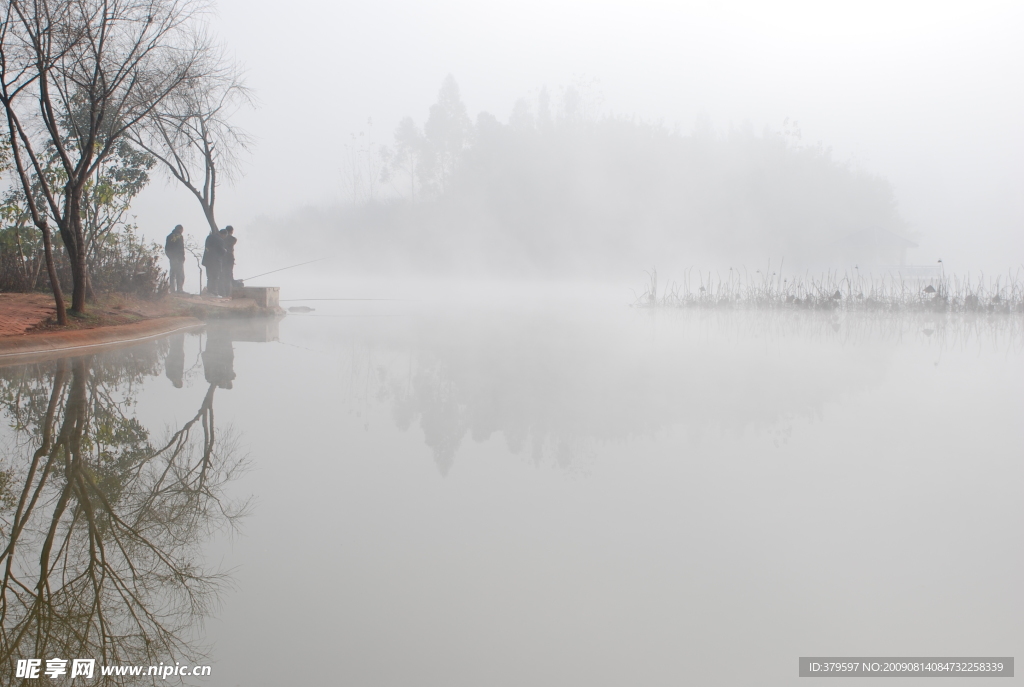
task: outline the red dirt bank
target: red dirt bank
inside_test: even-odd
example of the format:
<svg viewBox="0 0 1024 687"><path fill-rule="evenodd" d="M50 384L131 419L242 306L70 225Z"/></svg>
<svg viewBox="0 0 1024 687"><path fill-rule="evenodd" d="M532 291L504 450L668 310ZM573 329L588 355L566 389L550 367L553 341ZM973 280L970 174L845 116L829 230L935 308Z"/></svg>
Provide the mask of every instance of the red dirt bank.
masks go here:
<svg viewBox="0 0 1024 687"><path fill-rule="evenodd" d="M81 352L85 353L98 346L135 343L177 331L201 327L204 320L219 318L272 316L279 313L268 311L249 299L217 299L195 296L167 296L149 301L120 295L103 296L91 303L84 317L68 316L69 324L65 328L57 325L52 297L45 294L2 293L0 297L0 365L18 364Z"/></svg>

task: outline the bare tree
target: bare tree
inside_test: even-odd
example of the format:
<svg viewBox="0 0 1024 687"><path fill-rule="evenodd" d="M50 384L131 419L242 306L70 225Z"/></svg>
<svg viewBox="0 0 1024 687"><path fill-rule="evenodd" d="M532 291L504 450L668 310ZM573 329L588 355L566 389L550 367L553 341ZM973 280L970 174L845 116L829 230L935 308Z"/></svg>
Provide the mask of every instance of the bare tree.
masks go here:
<svg viewBox="0 0 1024 687"><path fill-rule="evenodd" d="M210 48L209 39L192 28L193 20L202 7L197 0L4 0L0 10L0 102L4 106L16 170L26 194L32 221L42 232L60 323L65 322L63 301L53 264L48 219L56 223L71 264L73 280L72 312L81 313L85 310L87 288L87 250L82 218L83 192L93 173L124 136L172 93L202 78ZM47 159L55 159L59 164L48 168Z"/></svg>
<svg viewBox="0 0 1024 687"><path fill-rule="evenodd" d="M194 195L201 205L211 232L219 230L215 215L216 192L219 181L232 178L239 168L239 153L251 149L252 139L245 131L230 123L230 118L239 108L254 105L254 97L245 84L238 66L225 58L221 52L211 50L205 56L201 70L204 76L201 80L192 80L183 83L146 116L138 121L129 134L133 142L161 162L168 173Z"/></svg>

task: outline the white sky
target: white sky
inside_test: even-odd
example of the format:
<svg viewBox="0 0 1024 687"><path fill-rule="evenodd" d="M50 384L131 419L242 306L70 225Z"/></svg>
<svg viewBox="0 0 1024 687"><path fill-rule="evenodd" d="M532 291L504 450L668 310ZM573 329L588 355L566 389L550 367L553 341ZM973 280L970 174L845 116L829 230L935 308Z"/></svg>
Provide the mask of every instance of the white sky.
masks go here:
<svg viewBox="0 0 1024 687"><path fill-rule="evenodd" d="M399 118L410 114L421 124L445 74L455 75L472 118L483 109L505 121L516 99L545 84L552 92L578 75L598 79L606 110L690 128L698 115L705 112L720 131L749 121L757 132L767 125L777 131L786 117L800 121L804 142L831 145L837 157L887 177L895 186L903 215L923 237L912 261L925 264L941 257L954 269L1007 269L1024 261L1024 2L817 2L681 3L530 0L515 2L420 2L377 0L364 2L221 0L212 24L246 69L261 106L237 118L258 140L243 177L221 191L217 214L221 224L234 224L243 243L246 225L261 216L282 216L305 205L327 205L341 201L341 151L350 133L363 131L372 116L374 140L388 143ZM158 180L136 203L137 218L145 234L161 238L178 222L197 235L205 230L198 204L184 191Z"/></svg>

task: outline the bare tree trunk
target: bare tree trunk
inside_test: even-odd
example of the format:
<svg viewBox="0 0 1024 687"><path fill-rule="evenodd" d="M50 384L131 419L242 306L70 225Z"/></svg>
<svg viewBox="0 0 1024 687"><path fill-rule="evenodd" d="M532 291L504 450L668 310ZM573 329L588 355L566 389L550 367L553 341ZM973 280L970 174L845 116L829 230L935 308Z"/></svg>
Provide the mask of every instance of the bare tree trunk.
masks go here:
<svg viewBox="0 0 1024 687"><path fill-rule="evenodd" d="M35 291L36 287L37 287L39 275L45 263L45 258L41 259L39 253L37 252L33 259L34 266L32 272L28 288L29 291Z"/></svg>
<svg viewBox="0 0 1024 687"><path fill-rule="evenodd" d="M14 228L14 232L16 244L18 250L19 264L22 280L23 288L28 284L29 280L28 266L20 235L20 231L24 223L24 216L21 216Z"/></svg>
<svg viewBox="0 0 1024 687"><path fill-rule="evenodd" d="M219 229L214 216L214 207L201 199L200 200L203 210L212 234L213 233L217 232Z"/></svg>
<svg viewBox="0 0 1024 687"><path fill-rule="evenodd" d="M71 236L70 243L65 236L65 244L69 249L74 245L74 251L69 250L73 282L72 305L72 312L76 314L85 314L86 298L88 288L87 277L87 259L81 217L81 198L82 184L76 184L69 192L69 201L67 205L67 216L68 232Z"/></svg>
<svg viewBox="0 0 1024 687"><path fill-rule="evenodd" d="M44 218L38 225L43 237L45 263L55 300L57 320L58 324L62 326L67 326L67 317L64 300L56 270L53 258L52 243L50 231Z"/></svg>
<svg viewBox="0 0 1024 687"><path fill-rule="evenodd" d="M25 192L29 210L34 222L42 233L46 266L51 283L51 287L54 295L57 321L60 326L67 326L67 318L63 296L53 261L51 236L46 217L36 206L32 193L32 186L21 158L17 135L16 116L11 108L9 96L4 88L4 96L3 101L8 121L9 140L16 170L22 183L22 187Z"/></svg>

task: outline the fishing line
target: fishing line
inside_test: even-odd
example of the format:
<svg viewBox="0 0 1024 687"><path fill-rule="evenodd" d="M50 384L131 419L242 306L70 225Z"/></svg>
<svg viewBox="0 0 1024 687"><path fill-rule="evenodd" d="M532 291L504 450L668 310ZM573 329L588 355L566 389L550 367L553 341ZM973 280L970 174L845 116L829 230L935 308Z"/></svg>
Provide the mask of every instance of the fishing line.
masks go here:
<svg viewBox="0 0 1024 687"><path fill-rule="evenodd" d="M253 276L242 279L240 281L245 281L257 278L296 267L310 264L335 257L333 255L328 257L309 261L277 269Z"/></svg>

